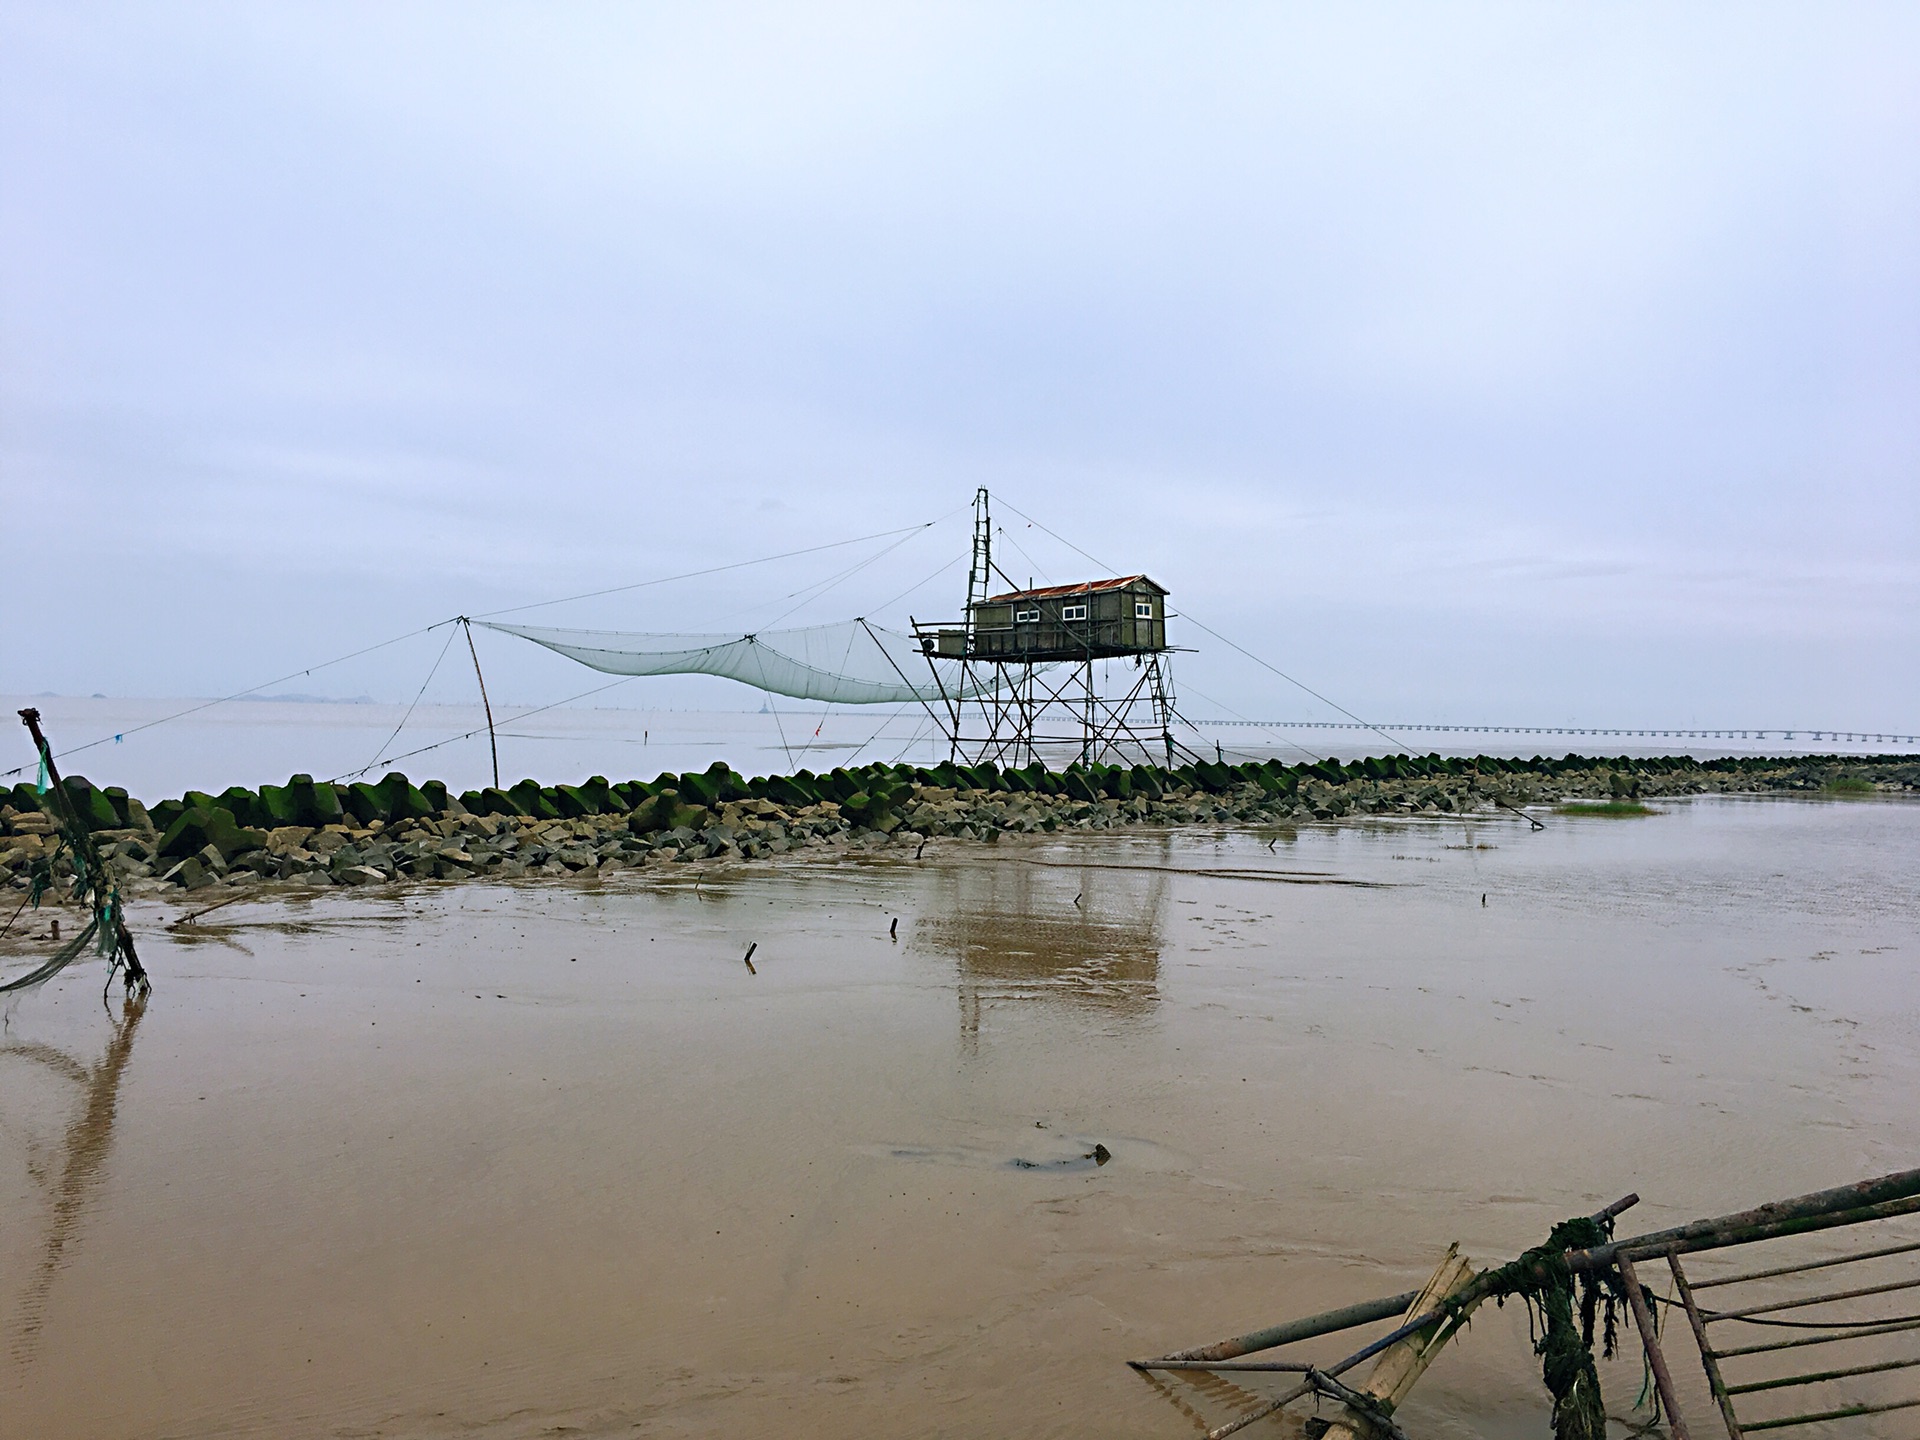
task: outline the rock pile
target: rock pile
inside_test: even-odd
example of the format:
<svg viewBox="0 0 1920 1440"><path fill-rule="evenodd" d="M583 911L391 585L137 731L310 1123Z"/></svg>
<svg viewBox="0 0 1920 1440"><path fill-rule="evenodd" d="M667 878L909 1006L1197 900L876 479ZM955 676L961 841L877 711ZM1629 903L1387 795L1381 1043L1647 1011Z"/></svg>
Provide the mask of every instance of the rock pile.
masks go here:
<svg viewBox="0 0 1920 1440"><path fill-rule="evenodd" d="M1616 799L1715 792L1850 790L1920 791L1917 757L1749 759L1466 759L1402 755L1309 765L1201 763L1177 768L1090 766L997 770L993 765L873 766L747 780L720 763L703 772L613 784L597 776L580 785L521 784L454 795L437 781L416 785L396 771L379 782L339 785L294 775L286 785L188 794L147 808L118 788L97 789L80 776L63 782L126 894L134 896L266 884L320 888L413 880L575 875L693 860L757 858L799 850L912 843L933 835L992 840L1000 834L1136 826L1299 823L1371 815L1447 815L1583 798ZM72 886L72 867L53 820L32 786L20 785L0 796L0 886L27 887L37 879L58 898Z"/></svg>

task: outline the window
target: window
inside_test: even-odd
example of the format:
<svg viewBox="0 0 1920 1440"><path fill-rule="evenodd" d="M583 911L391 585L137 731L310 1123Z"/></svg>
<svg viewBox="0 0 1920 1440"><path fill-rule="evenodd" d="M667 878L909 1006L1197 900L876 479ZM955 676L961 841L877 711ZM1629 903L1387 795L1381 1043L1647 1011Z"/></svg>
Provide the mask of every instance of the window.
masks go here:
<svg viewBox="0 0 1920 1440"><path fill-rule="evenodd" d="M1153 607L1150 601L1135 601L1135 614L1137 619L1151 620L1153 616Z"/></svg>
<svg viewBox="0 0 1920 1440"><path fill-rule="evenodd" d="M1015 624L1030 623L1037 623L1040 618L1040 612L1036 609L1016 609L1013 617Z"/></svg>
<svg viewBox="0 0 1920 1440"><path fill-rule="evenodd" d="M1060 614L1063 621L1086 620L1088 612L1088 608L1086 604L1064 605Z"/></svg>

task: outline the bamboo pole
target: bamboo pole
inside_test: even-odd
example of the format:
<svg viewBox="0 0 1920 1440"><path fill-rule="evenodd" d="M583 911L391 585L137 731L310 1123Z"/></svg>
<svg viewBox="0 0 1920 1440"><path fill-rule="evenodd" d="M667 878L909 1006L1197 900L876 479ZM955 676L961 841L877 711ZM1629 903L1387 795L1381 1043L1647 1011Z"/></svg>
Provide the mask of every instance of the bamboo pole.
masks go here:
<svg viewBox="0 0 1920 1440"><path fill-rule="evenodd" d="M476 676L487 721L490 744L494 788L498 790L500 783L496 737L493 717L471 630L471 621L463 615L458 622L463 626L476 672Z"/></svg>
<svg viewBox="0 0 1920 1440"><path fill-rule="evenodd" d="M1476 1301L1456 1312L1451 1320L1404 1339L1382 1353L1361 1392L1384 1404L1389 1411L1396 1409L1445 1344L1467 1319ZM1408 1308L1408 1318L1431 1311L1470 1283L1475 1273L1471 1263L1459 1255L1457 1244L1450 1247L1431 1278ZM1325 1440L1361 1440L1361 1431L1344 1419L1327 1429Z"/></svg>

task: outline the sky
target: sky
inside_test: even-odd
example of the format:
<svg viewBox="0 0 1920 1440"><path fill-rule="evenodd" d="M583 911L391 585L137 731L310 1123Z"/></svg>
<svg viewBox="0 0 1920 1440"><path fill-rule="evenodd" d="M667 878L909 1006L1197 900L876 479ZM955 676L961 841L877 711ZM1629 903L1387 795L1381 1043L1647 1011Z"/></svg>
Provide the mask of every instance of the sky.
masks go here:
<svg viewBox="0 0 1920 1440"><path fill-rule="evenodd" d="M1265 662L1173 624L1183 705L1198 714L1317 719L1332 712L1278 671L1372 721L1920 728L1920 7L1833 5L112 5L0 1L0 539L5 552L0 692L202 697L245 689L406 700L442 650L443 629L304 676L289 674L445 619L628 585L618 593L519 613L530 622L683 631L958 613L974 489L992 490L1002 565L1053 582L1144 570L1191 616ZM519 703L558 699L594 677L543 651L482 632L495 691ZM758 706L754 693L706 679L659 682L635 702ZM737 563L917 526L928 528L753 566ZM463 701L472 676L446 666L434 693Z"/></svg>

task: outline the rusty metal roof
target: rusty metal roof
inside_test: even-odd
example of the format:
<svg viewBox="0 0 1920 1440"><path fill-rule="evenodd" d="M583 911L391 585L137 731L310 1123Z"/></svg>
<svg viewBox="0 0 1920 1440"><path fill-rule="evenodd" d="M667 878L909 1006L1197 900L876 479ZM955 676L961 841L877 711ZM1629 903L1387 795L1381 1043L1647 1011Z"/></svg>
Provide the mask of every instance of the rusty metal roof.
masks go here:
<svg viewBox="0 0 1920 1440"><path fill-rule="evenodd" d="M988 597L983 603L1000 603L1033 599L1054 598L1119 590L1143 583L1164 595L1168 591L1143 574L1073 584L1052 586L1008 592Z"/></svg>

